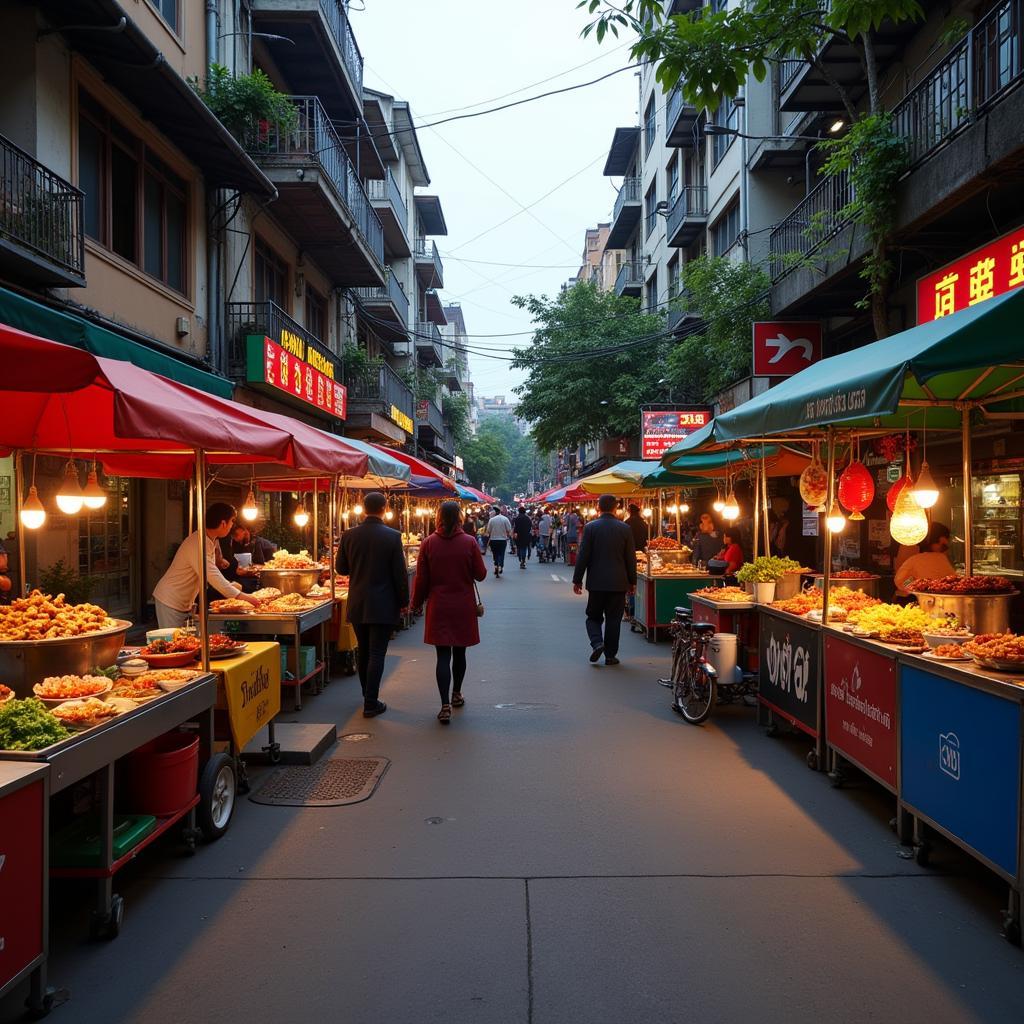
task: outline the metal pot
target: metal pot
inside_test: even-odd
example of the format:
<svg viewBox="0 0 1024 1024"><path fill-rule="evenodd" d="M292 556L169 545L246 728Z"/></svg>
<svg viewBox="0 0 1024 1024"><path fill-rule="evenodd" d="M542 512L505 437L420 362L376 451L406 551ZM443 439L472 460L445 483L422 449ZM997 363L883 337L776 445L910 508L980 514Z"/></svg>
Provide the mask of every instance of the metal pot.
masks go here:
<svg viewBox="0 0 1024 1024"><path fill-rule="evenodd" d="M132 623L125 620L111 620L116 624L108 629L83 636L27 641L12 641L0 642L0 680L13 688L17 696L22 698L32 696L32 687L46 677L69 674L86 675L95 667L107 667L115 663Z"/></svg>
<svg viewBox="0 0 1024 1024"><path fill-rule="evenodd" d="M306 569L278 569L262 568L260 574L260 581L261 587L273 587L278 589L284 594L298 593L304 594L317 584L322 570L318 568Z"/></svg>
<svg viewBox="0 0 1024 1024"><path fill-rule="evenodd" d="M801 591L803 576L799 572L788 572L776 581L775 600L786 600L794 597Z"/></svg>
<svg viewBox="0 0 1024 1024"><path fill-rule="evenodd" d="M841 586L849 589L863 592L872 597L878 597L878 592L880 576L875 575L868 578L838 578L832 577L831 582L832 587ZM819 589L823 589L823 574L815 574L814 579L814 586Z"/></svg>
<svg viewBox="0 0 1024 1024"><path fill-rule="evenodd" d="M977 595L916 593L916 597L920 606L927 611L936 615L953 614L962 625L966 626L976 633L992 633L1007 632L1009 628L1009 618L1010 602L1019 592L1013 591L1008 593Z"/></svg>

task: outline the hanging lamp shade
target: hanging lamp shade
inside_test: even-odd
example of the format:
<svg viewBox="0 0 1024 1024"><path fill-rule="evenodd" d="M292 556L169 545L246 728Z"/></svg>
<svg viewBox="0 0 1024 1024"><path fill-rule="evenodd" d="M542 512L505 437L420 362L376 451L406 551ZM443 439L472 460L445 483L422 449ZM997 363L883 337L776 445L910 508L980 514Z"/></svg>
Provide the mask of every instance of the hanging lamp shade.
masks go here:
<svg viewBox="0 0 1024 1024"><path fill-rule="evenodd" d="M34 484L30 486L28 494L23 503L20 512L20 519L23 526L31 530L39 529L45 523L46 517L45 509L39 498L36 486Z"/></svg>
<svg viewBox="0 0 1024 1024"><path fill-rule="evenodd" d="M84 503L84 499L77 468L73 460L69 460L66 465L64 480L55 497L56 503L61 512L67 515L74 515L80 512Z"/></svg>
<svg viewBox="0 0 1024 1024"><path fill-rule="evenodd" d="M926 512L915 500L913 489L904 486L897 498L890 523L890 533L894 540L903 545L908 546L919 544L928 533L929 525Z"/></svg>
<svg viewBox="0 0 1024 1024"><path fill-rule="evenodd" d="M927 509L935 505L939 497L939 489L932 476L927 461L924 461L912 489L915 500L920 507Z"/></svg>
<svg viewBox="0 0 1024 1024"><path fill-rule="evenodd" d="M838 501L851 513L850 520L863 520L863 510L869 507L874 499L875 487L871 474L861 461L855 459L845 468L838 481L837 491Z"/></svg>
<svg viewBox="0 0 1024 1024"><path fill-rule="evenodd" d="M107 502L107 495L98 482L98 475L96 469L92 468L88 473L87 484L83 491L83 502L85 507L91 510L97 510L105 506Z"/></svg>
<svg viewBox="0 0 1024 1024"><path fill-rule="evenodd" d="M734 491L730 490L729 494L721 511L721 515L726 521L731 522L737 519L740 514L740 509Z"/></svg>
<svg viewBox="0 0 1024 1024"><path fill-rule="evenodd" d="M816 454L810 464L804 468L799 479L799 490L804 503L813 508L818 508L824 504L827 498L828 488L828 474Z"/></svg>
<svg viewBox="0 0 1024 1024"><path fill-rule="evenodd" d="M896 502L900 494L905 488L913 486L913 478L908 474L904 474L901 478L892 485L886 495L886 502L890 512L894 511Z"/></svg>

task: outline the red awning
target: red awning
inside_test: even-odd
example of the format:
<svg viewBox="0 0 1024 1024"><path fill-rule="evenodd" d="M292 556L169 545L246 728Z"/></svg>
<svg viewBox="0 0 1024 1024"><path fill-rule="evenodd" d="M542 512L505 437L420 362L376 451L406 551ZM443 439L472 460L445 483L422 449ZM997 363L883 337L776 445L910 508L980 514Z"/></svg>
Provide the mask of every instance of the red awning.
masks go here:
<svg viewBox="0 0 1024 1024"><path fill-rule="evenodd" d="M427 477L441 481L449 490L456 491L455 483L451 478L426 462L397 449L371 443L372 446L410 467L413 476Z"/></svg>

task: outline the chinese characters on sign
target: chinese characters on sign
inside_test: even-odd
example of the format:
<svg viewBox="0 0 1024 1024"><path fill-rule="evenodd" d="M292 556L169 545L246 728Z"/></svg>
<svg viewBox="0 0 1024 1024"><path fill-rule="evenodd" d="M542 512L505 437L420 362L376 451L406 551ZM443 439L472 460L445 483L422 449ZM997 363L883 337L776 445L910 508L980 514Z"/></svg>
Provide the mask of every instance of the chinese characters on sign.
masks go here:
<svg viewBox="0 0 1024 1024"><path fill-rule="evenodd" d="M917 302L917 324L929 322L985 301L1024 284L1024 229L1018 229L919 280Z"/></svg>
<svg viewBox="0 0 1024 1024"><path fill-rule="evenodd" d="M753 327L753 372L755 376L792 376L821 359L822 354L822 329L820 323L808 322L754 322Z"/></svg>
<svg viewBox="0 0 1024 1024"><path fill-rule="evenodd" d="M670 410L642 410L642 459L647 460L659 459L664 452L688 435L706 425L710 419L710 411L704 407Z"/></svg>
<svg viewBox="0 0 1024 1024"><path fill-rule="evenodd" d="M333 366L316 352L319 365L315 367L266 337L251 336L247 339L248 351L248 381L260 383L340 419L345 419L347 414L347 390L333 379Z"/></svg>

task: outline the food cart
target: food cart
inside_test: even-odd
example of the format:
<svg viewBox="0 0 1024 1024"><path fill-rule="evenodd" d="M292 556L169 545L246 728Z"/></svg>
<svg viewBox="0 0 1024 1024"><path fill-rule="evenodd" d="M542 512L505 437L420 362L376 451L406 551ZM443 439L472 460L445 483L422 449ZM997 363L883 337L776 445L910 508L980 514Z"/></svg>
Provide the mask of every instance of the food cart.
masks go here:
<svg viewBox="0 0 1024 1024"><path fill-rule="evenodd" d="M759 664L758 640L759 626L758 606L750 595L746 600L720 600L715 598L715 591L725 589L718 587L692 592L688 595L694 623L708 623L714 626L716 633L735 634L737 641L740 668L746 671L756 671Z"/></svg>

